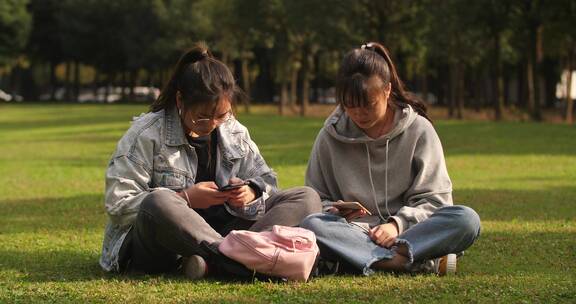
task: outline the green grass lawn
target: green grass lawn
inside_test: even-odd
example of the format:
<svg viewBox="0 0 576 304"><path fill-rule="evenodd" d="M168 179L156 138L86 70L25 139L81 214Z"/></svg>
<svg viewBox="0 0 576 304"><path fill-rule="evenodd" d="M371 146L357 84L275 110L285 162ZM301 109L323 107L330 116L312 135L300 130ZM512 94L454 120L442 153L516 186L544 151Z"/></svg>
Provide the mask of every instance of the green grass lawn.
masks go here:
<svg viewBox="0 0 576 304"><path fill-rule="evenodd" d="M132 117L146 110L144 105L0 105L0 302L130 302L244 302L386 302L576 302L576 127L534 123L503 123L438 121L436 127L444 146L448 167L453 181L455 202L474 207L482 218L482 236L459 262L458 276L442 278L431 275L416 276L379 274L369 277L330 277L315 279L306 284L296 283L279 284L263 282L244 284L208 280L192 282L178 276L120 276L103 273L97 264L106 216L103 205L104 171L117 141L129 126ZM279 117L262 114L240 115L239 119L251 130L251 134L269 164L279 174L281 187L302 186L309 150L324 119Z"/></svg>

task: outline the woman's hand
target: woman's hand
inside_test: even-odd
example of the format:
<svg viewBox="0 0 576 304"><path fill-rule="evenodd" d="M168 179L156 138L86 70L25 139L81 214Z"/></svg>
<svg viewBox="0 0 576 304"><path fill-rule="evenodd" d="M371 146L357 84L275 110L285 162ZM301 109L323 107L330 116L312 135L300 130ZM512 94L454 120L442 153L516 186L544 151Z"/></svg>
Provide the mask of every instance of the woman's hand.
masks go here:
<svg viewBox="0 0 576 304"><path fill-rule="evenodd" d="M347 208L341 205L343 204L338 204L338 208L334 206L331 207L326 210L329 213L342 216L343 217L349 222L355 219L363 217L368 215L368 211L367 213L364 209L348 208ZM347 203L340 200L335 203ZM354 204L358 204L360 203L354 202Z"/></svg>
<svg viewBox="0 0 576 304"><path fill-rule="evenodd" d="M188 204L190 208L194 208L203 209L208 208L214 205L219 205L224 203L229 198L229 194L224 192L218 191L218 186L213 182L200 182L184 190L188 195ZM180 195L185 199L187 199L185 194L183 193Z"/></svg>
<svg viewBox="0 0 576 304"><path fill-rule="evenodd" d="M228 195L228 204L234 207L241 207L252 201L256 198L256 193L250 186L246 185L239 188L223 192Z"/></svg>
<svg viewBox="0 0 576 304"><path fill-rule="evenodd" d="M338 214L343 217L349 222L355 219L367 216L367 214L364 210L360 209L340 209Z"/></svg>
<svg viewBox="0 0 576 304"><path fill-rule="evenodd" d="M374 242L375 243L382 247L388 248L392 246L395 242L398 235L398 228L395 222L391 222L384 224L378 225L371 229L369 235Z"/></svg>

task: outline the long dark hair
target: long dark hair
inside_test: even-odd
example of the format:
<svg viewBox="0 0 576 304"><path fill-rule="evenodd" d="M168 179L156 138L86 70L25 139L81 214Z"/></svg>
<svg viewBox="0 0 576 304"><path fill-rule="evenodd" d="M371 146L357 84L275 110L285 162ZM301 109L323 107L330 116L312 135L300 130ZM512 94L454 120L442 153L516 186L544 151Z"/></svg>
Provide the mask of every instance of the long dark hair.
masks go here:
<svg viewBox="0 0 576 304"><path fill-rule="evenodd" d="M377 83L383 87L389 83L391 84L391 94L392 102L399 106L408 104L420 115L431 121L427 114L426 105L413 94L405 90L404 84L398 75L394 64L392 61L388 51L384 46L378 43L371 42L351 51L345 55L339 70L336 88L336 97L340 105L348 107L365 107L369 105L368 92L374 86L374 82L367 81L374 76L378 76L381 81Z"/></svg>
<svg viewBox="0 0 576 304"><path fill-rule="evenodd" d="M235 83L234 77L228 67L220 61L215 59L204 43L200 42L183 54L177 63L171 76L169 81L163 89L158 99L153 102L150 107L150 112L156 112L165 109L170 109L176 105L176 97L179 91L181 95L183 104L186 109L191 109L201 105L213 104L215 108L219 101L227 99L233 104L241 93Z"/></svg>

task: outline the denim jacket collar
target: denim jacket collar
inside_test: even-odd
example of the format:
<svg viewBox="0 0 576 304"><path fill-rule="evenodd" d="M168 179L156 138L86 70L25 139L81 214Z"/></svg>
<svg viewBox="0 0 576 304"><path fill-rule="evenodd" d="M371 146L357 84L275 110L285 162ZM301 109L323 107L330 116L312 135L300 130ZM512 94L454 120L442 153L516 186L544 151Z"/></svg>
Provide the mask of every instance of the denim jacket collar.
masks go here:
<svg viewBox="0 0 576 304"><path fill-rule="evenodd" d="M229 160L242 158L246 153L244 145L240 144L240 138L236 135L243 132L241 126L234 117L233 119L215 129L218 134L218 144L224 159ZM169 146L174 146L187 145L189 144L186 138L182 124L179 116L176 107L165 110L165 143Z"/></svg>
<svg viewBox="0 0 576 304"><path fill-rule="evenodd" d="M165 141L166 145L171 146L178 146L188 144L184 133L180 118L177 111L177 109L175 106L170 109L165 109Z"/></svg>

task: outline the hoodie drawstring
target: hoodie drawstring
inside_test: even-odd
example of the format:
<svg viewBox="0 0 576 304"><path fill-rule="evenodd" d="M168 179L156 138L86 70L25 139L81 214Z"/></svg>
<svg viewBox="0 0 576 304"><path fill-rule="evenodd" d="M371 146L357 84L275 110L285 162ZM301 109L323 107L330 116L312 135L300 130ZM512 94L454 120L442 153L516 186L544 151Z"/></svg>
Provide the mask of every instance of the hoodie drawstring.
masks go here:
<svg viewBox="0 0 576 304"><path fill-rule="evenodd" d="M371 186L373 197L374 204L379 216L382 221L386 221L381 212L379 208L371 170L371 160L368 143L365 143L366 150L368 163L368 168L369 178ZM388 169L389 147L389 138L386 139L385 170L385 206L389 218L391 215L388 206Z"/></svg>

